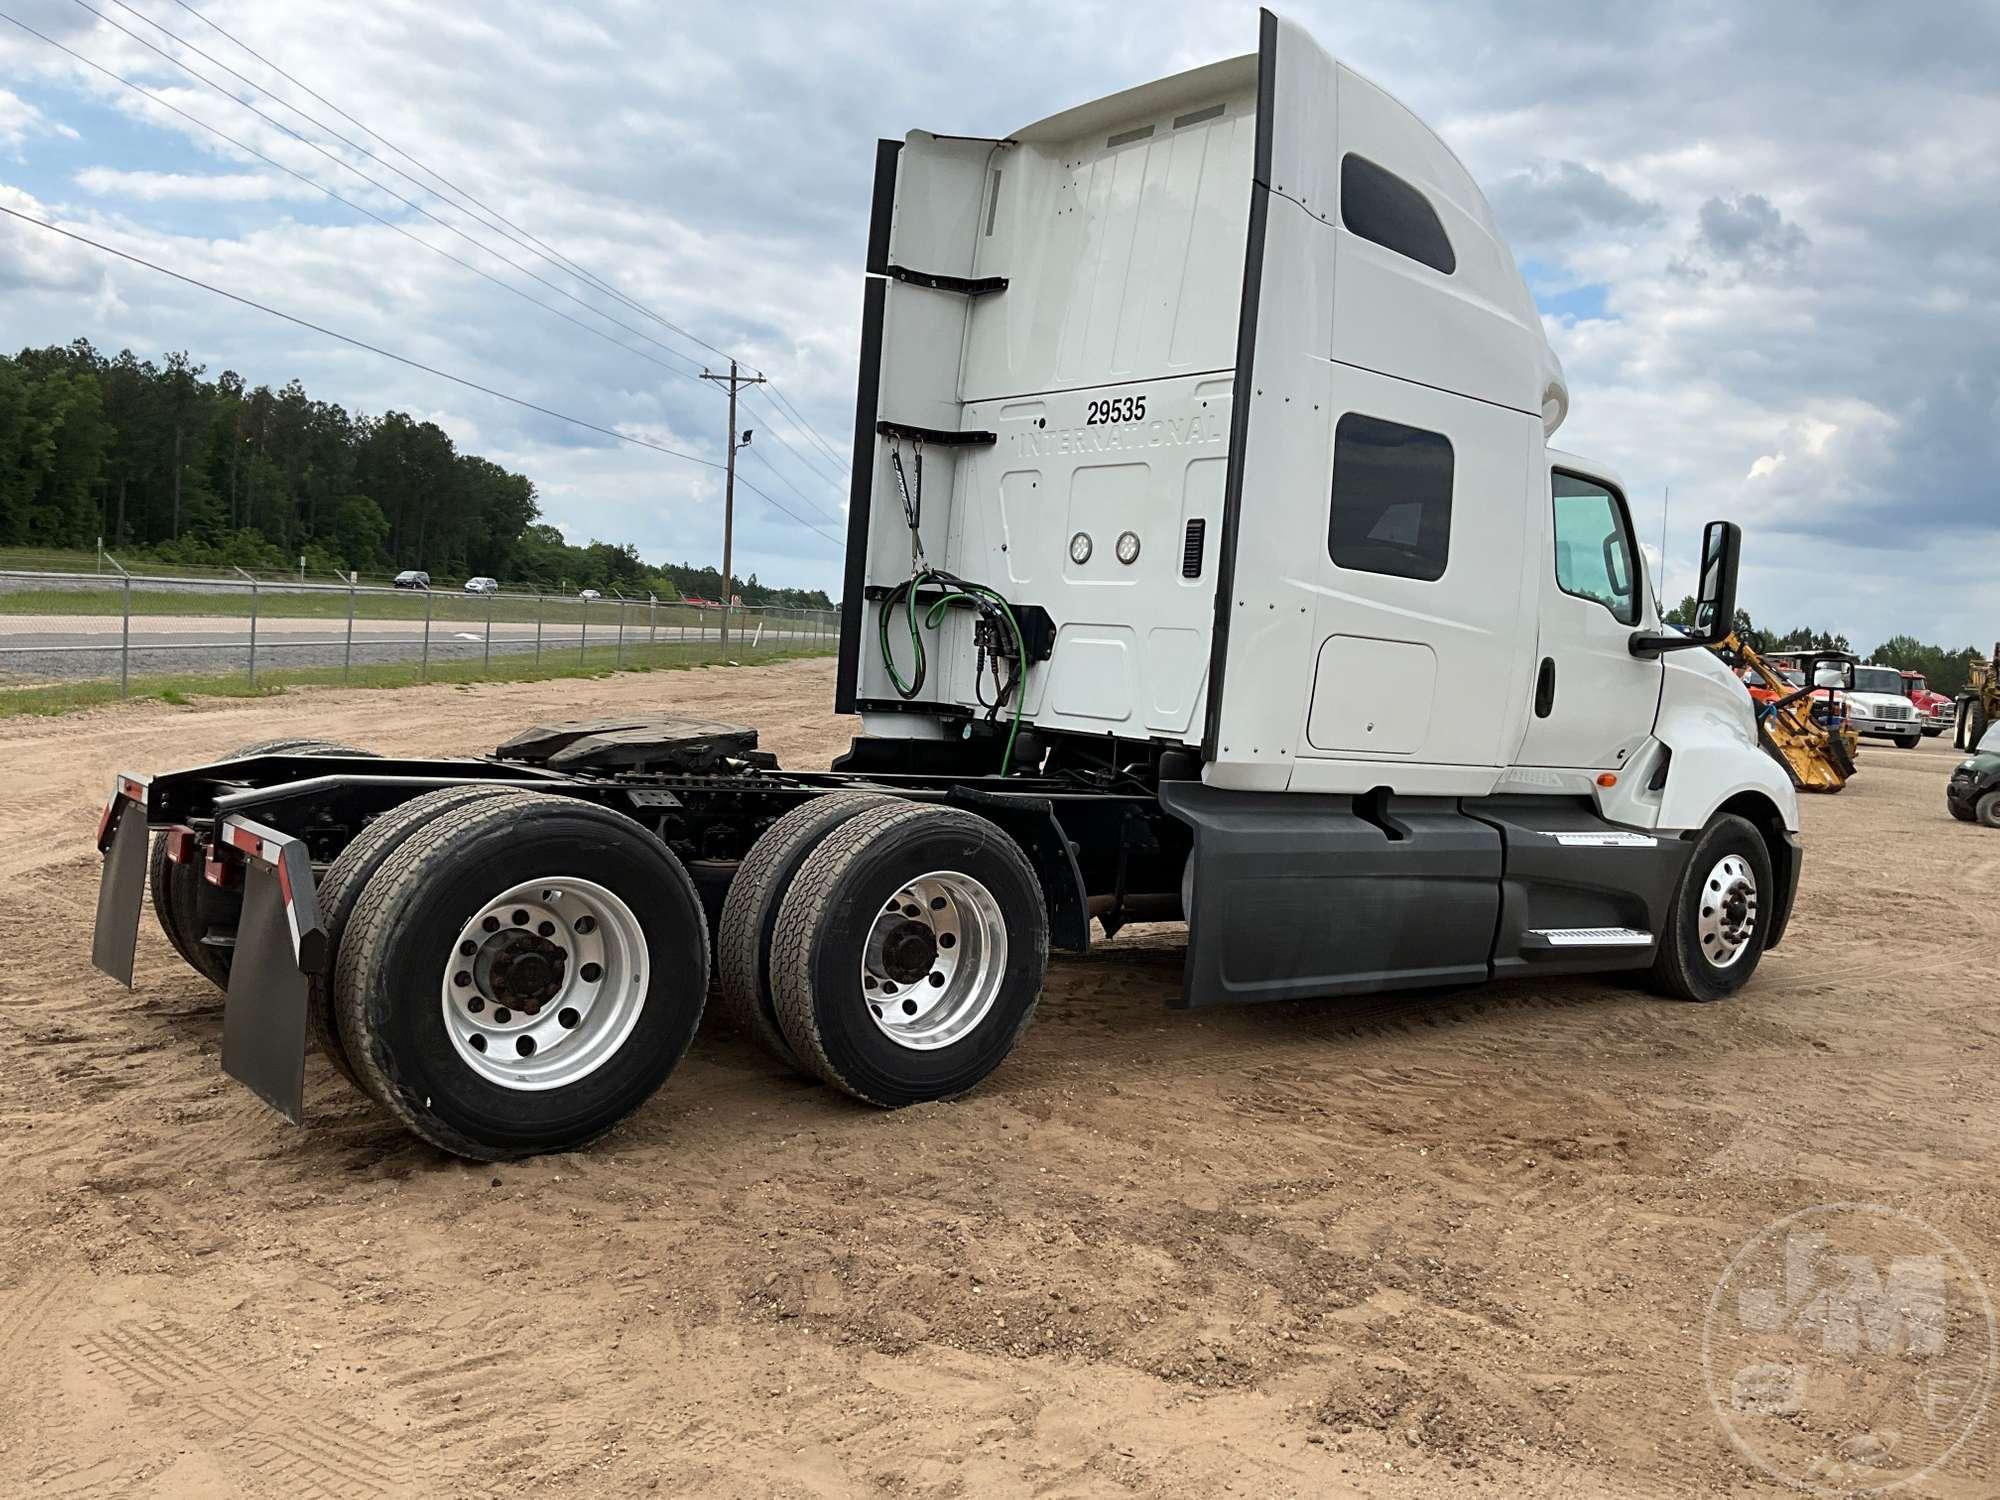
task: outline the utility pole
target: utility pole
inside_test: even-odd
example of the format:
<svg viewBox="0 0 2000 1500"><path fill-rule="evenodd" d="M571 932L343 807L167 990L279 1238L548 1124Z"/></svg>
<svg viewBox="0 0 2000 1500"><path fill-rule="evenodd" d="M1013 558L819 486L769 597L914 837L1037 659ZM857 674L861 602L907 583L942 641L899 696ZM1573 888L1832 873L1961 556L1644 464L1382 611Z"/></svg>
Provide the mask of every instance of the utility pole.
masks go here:
<svg viewBox="0 0 2000 1500"><path fill-rule="evenodd" d="M750 431L739 431L737 424L737 391L740 386L765 383L765 376L740 376L737 362L732 358L727 377L704 370L701 379L726 386L728 392L729 422L725 491L725 523L723 547L721 605L719 643L726 650L732 595L733 498L736 457L739 446L749 446L752 435Z"/></svg>

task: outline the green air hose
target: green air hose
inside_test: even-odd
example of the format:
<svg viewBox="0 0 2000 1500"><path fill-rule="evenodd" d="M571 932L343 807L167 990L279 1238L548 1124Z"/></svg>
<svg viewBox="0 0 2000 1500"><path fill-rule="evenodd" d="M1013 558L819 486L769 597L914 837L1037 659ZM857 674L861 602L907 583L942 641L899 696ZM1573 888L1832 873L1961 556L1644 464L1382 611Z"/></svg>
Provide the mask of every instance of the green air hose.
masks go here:
<svg viewBox="0 0 2000 1500"><path fill-rule="evenodd" d="M1025 679L1027 664L1024 636L1008 600L992 589L935 569L921 568L882 599L878 613L878 639L883 664L899 695L907 700L917 697L927 677L927 656L915 608L917 592L928 582L943 591L924 613L923 627L937 630L947 609L961 599L986 614L1003 618L1015 644L1017 672ZM913 650L913 677L906 682L898 668L890 640L891 620L899 600L903 606ZM1008 775L1023 716L1025 695L1024 681L1013 683L1014 710L1001 762L1000 775Z"/></svg>

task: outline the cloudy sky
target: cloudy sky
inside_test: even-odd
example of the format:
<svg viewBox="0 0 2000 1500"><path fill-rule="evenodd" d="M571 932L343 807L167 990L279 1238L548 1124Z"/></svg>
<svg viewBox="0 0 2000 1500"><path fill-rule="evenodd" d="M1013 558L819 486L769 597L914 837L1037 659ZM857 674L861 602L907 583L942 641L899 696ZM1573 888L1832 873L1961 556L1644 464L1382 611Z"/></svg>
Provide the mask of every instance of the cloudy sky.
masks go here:
<svg viewBox="0 0 2000 1500"><path fill-rule="evenodd" d="M994 135L1073 103L1255 46L1255 8L1228 0L1144 7L1029 1L1006 6L756 4L189 0L0 0L0 12L152 92L153 100L0 21L0 200L219 286L552 409L712 458L723 436L721 402L690 375L728 349L763 368L812 433L755 397L744 418L759 431L742 475L810 526L751 496L739 505L738 568L772 582L836 584L852 391L873 140L912 128ZM1393 90L1443 133L1491 195L1568 370L1573 408L1560 440L1622 473L1650 548L1671 486L1665 594L1686 592L1699 522L1725 514L1746 526L1746 604L1762 622L1828 624L1866 647L1893 632L1990 645L2000 614L2000 8L1988 3L1624 4L1580 28L1571 4L1341 3L1291 6L1328 48ZM714 472L601 438L222 301L12 220L0 220L0 346L88 339L154 356L167 349L371 412L406 408L538 482L545 511L573 537L630 540L655 559L711 559L719 550L721 496ZM393 164L416 170L357 121L648 310L618 304L274 103L295 104ZM238 40L345 112L345 120L236 46ZM258 105L268 122L177 66L176 58ZM271 160L231 149L196 119Z"/></svg>

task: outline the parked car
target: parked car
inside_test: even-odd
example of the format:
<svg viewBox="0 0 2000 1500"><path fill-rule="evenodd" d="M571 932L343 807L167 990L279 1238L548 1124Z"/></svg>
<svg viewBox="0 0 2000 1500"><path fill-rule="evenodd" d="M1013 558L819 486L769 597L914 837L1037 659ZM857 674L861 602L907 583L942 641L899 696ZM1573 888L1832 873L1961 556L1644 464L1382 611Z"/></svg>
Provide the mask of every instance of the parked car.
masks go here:
<svg viewBox="0 0 2000 1500"><path fill-rule="evenodd" d="M471 594L495 594L499 592L499 586L495 578L484 576L477 576L467 580L464 585L464 592Z"/></svg>
<svg viewBox="0 0 2000 1500"><path fill-rule="evenodd" d="M1976 822L1989 828L2000 828L2000 723L1987 729L1973 754L1955 768L1947 785L1947 806L1953 816L1962 821Z"/></svg>
<svg viewBox="0 0 2000 1500"><path fill-rule="evenodd" d="M431 586L430 574L421 570L406 570L397 574L392 585L398 589L417 589L428 590Z"/></svg>
<svg viewBox="0 0 2000 1500"><path fill-rule="evenodd" d="M579 590L578 599L586 602L599 600L603 597L601 593L594 589L587 588Z"/></svg>

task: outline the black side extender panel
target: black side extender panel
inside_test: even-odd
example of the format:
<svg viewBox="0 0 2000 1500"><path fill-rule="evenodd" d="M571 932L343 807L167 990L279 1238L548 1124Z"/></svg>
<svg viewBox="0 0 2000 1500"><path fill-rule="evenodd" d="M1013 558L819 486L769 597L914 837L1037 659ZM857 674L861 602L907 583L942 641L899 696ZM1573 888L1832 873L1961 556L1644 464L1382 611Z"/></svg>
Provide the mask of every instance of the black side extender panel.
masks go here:
<svg viewBox="0 0 2000 1500"><path fill-rule="evenodd" d="M1189 934L1182 1007L1484 982L1487 978L1499 911L1503 856L1500 830L1459 810L1456 799L1359 797L1237 792L1192 782L1167 782L1158 791L1164 809L1194 830Z"/></svg>

